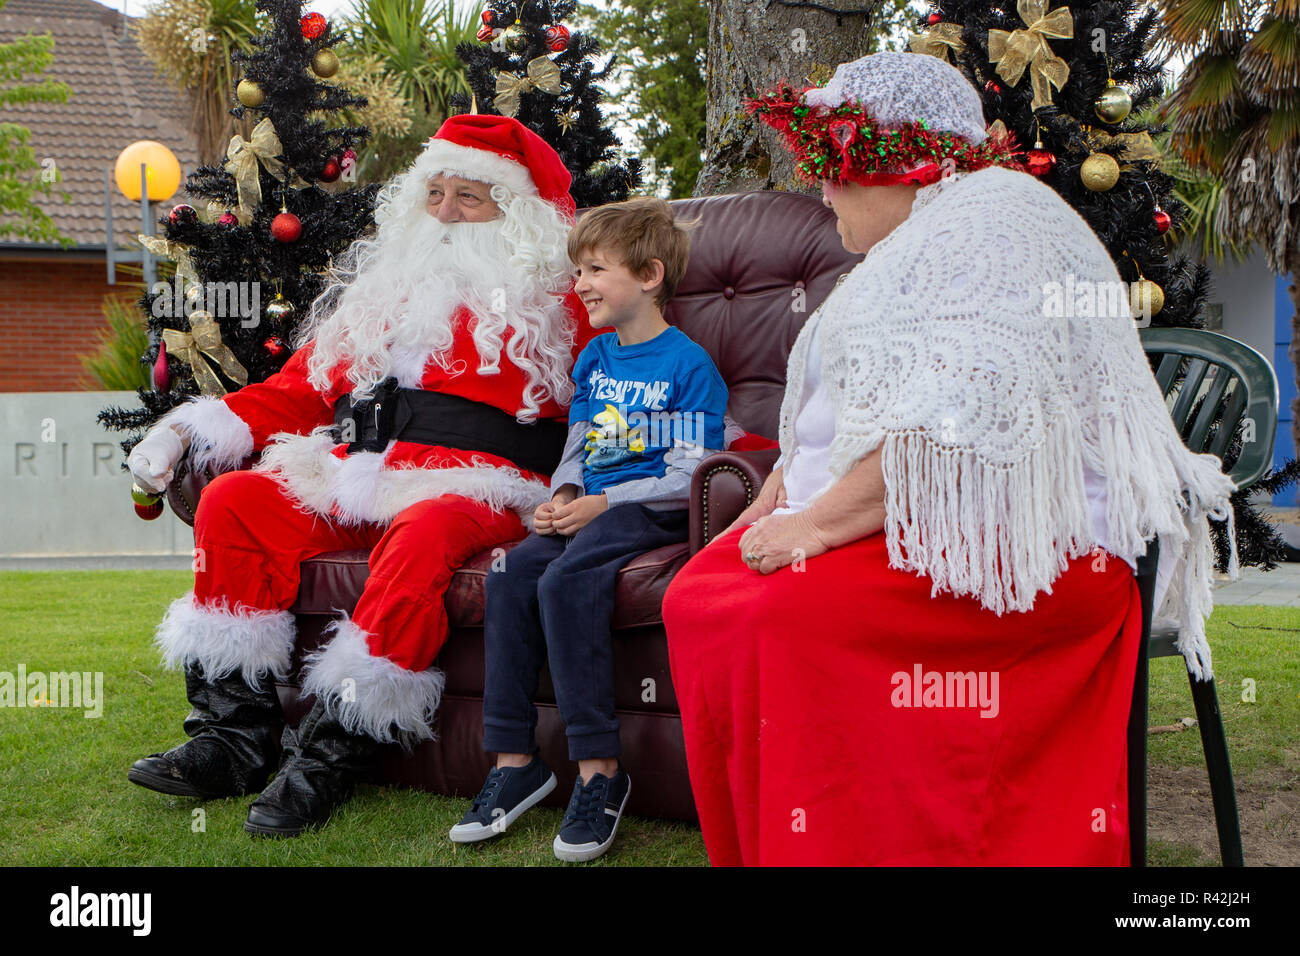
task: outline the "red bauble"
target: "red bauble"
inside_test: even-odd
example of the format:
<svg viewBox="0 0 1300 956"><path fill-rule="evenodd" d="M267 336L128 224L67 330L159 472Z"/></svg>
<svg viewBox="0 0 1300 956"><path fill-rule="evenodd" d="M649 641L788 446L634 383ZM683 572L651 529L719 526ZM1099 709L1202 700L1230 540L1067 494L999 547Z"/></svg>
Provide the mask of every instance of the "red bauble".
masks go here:
<svg viewBox="0 0 1300 956"><path fill-rule="evenodd" d="M272 221L270 229L273 237L280 242L289 243L296 241L302 234L302 223L298 216L288 212L283 212L276 215Z"/></svg>
<svg viewBox="0 0 1300 956"><path fill-rule="evenodd" d="M942 15L938 13L931 13L927 18L927 23L930 25L934 25L942 22Z"/></svg>
<svg viewBox="0 0 1300 956"><path fill-rule="evenodd" d="M198 221L198 214L194 207L188 204L178 204L172 208L169 214L169 222L174 226L186 226L191 225Z"/></svg>
<svg viewBox="0 0 1300 956"><path fill-rule="evenodd" d="M264 341L263 346L272 357L279 358L284 352L286 347L283 341L277 336L273 336L268 338Z"/></svg>
<svg viewBox="0 0 1300 956"><path fill-rule="evenodd" d="M481 20L484 25L490 27L493 25L495 18L495 13L490 9L484 9L481 14Z"/></svg>
<svg viewBox="0 0 1300 956"><path fill-rule="evenodd" d="M164 507L162 500L160 499L151 504L147 505L142 505L137 503L133 504L136 513L141 519L150 521L156 519L162 514Z"/></svg>
<svg viewBox="0 0 1300 956"><path fill-rule="evenodd" d="M1166 233L1171 225L1171 216L1165 211L1157 207L1153 214L1154 222L1157 229L1160 234Z"/></svg>
<svg viewBox="0 0 1300 956"><path fill-rule="evenodd" d="M997 95L1001 94L1002 90L1001 86L995 80L988 80L985 85L984 88L987 93Z"/></svg>
<svg viewBox="0 0 1300 956"><path fill-rule="evenodd" d="M1051 173L1057 161L1056 154L1037 146L1027 153L1025 162L1027 170L1033 175L1039 177L1045 177Z"/></svg>
<svg viewBox="0 0 1300 956"><path fill-rule="evenodd" d="M481 26L476 33L476 38L481 42L489 42L494 36L496 31L491 26Z"/></svg>
<svg viewBox="0 0 1300 956"><path fill-rule="evenodd" d="M546 27L544 35L548 48L552 52L563 52L570 43L570 32L568 28L561 24Z"/></svg>
<svg viewBox="0 0 1300 956"><path fill-rule="evenodd" d="M332 157L326 160L319 177L321 181L328 183L335 182L340 176L342 171L340 161L336 158Z"/></svg>
<svg viewBox="0 0 1300 956"><path fill-rule="evenodd" d="M160 341L158 356L154 365L152 374L155 390L161 392L169 391L170 380L165 341Z"/></svg>
<svg viewBox="0 0 1300 956"><path fill-rule="evenodd" d="M328 20L321 14L314 11L303 16L300 21L301 35L308 40L315 40L324 34L328 28Z"/></svg>
<svg viewBox="0 0 1300 956"><path fill-rule="evenodd" d="M238 218L233 212L227 211L222 214L218 220L219 224L226 227L232 227L238 225Z"/></svg>

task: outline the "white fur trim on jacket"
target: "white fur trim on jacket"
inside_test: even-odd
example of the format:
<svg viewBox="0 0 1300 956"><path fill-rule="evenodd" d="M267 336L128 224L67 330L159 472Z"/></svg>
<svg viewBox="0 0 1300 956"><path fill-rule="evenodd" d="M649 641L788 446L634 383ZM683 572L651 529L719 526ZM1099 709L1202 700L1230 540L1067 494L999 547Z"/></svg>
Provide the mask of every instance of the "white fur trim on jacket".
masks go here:
<svg viewBox="0 0 1300 956"><path fill-rule="evenodd" d="M440 703L446 678L440 670L410 671L385 657L371 655L365 630L345 617L328 626L325 633L334 632L334 636L324 648L308 655L304 660L302 690L304 694L313 694L349 733L367 736L379 742L390 743L399 739L394 729L408 742L433 739L431 725Z"/></svg>
<svg viewBox="0 0 1300 956"><path fill-rule="evenodd" d="M514 160L480 149L474 149L443 140L434 139L430 141L418 159L415 168L430 176L441 173L488 184L499 184L516 193L529 196L538 196L538 191L527 168Z"/></svg>
<svg viewBox="0 0 1300 956"><path fill-rule="evenodd" d="M488 465L429 468L386 465L382 453L358 452L341 459L330 452L336 445L327 427L302 436L285 433L274 436L254 470L271 473L304 509L328 516L336 505L339 513L333 519L347 525L389 522L410 505L446 494L463 496L482 502L499 511L514 510L528 526L536 506L551 497L546 483L525 478L518 469Z"/></svg>
<svg viewBox="0 0 1300 956"><path fill-rule="evenodd" d="M174 669L196 664L205 680L217 680L238 672L250 687L258 689L262 678L268 674L278 680L287 679L296 635L293 615L287 611L254 609L240 603L231 611L225 598L210 604L199 604L192 591L171 604L156 631L155 642L162 652L165 665Z"/></svg>
<svg viewBox="0 0 1300 956"><path fill-rule="evenodd" d="M201 396L172 410L159 421L159 425L171 426L190 439L188 454L191 466L197 472L211 465L219 467L237 465L253 453L254 439L248 424L231 410L220 398Z"/></svg>

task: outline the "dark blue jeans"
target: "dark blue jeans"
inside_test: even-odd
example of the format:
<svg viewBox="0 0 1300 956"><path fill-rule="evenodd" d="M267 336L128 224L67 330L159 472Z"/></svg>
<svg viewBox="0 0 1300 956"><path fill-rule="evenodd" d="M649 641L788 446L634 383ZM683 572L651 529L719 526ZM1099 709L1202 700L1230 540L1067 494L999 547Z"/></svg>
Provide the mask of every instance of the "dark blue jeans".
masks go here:
<svg viewBox="0 0 1300 956"><path fill-rule="evenodd" d="M638 504L622 504L601 513L574 536L532 534L505 556L503 570L490 572L486 578L485 635L484 746L485 751L527 754L534 752L537 711L534 704L542 664L548 659L559 711L566 727L571 760L612 758L621 754L614 700L611 625L617 572L636 555L688 539L688 510L657 511Z"/></svg>

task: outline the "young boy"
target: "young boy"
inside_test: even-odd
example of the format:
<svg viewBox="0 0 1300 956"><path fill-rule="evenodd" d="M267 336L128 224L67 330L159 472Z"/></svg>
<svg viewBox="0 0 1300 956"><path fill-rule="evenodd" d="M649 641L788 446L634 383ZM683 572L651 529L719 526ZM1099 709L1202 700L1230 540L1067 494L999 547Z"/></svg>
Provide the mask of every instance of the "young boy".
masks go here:
<svg viewBox="0 0 1300 956"><path fill-rule="evenodd" d="M535 509L535 532L507 554L504 570L487 575L485 621L484 750L497 753L496 764L475 801L449 836L454 842L474 842L498 835L555 788L556 778L537 753L535 697L541 666L548 657L559 710L579 773L553 852L561 861L585 861L601 856L612 843L630 791L630 779L619 763L620 743L615 712L610 624L617 572L636 555L687 539L690 476L708 449L722 448L727 388L705 350L665 322L661 310L672 297L686 267L690 238L675 222L668 203L644 197L598 208L585 215L569 235L568 254L579 270L575 290L587 307L593 328L613 327L617 335L598 335L587 345L574 366L575 393L570 410L570 430L562 461L551 480L554 498Z"/></svg>

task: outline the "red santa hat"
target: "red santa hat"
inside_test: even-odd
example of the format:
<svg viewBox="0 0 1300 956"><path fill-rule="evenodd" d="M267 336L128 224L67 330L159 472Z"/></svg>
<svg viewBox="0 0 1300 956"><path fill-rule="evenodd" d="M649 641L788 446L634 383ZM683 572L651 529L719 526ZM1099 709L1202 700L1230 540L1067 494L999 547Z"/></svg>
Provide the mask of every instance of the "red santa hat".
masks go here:
<svg viewBox="0 0 1300 956"><path fill-rule="evenodd" d="M571 222L575 213L575 204L569 193L571 175L554 149L538 135L513 118L503 116L473 113L453 116L447 119L425 147L419 165L432 175L442 173L476 181L502 185L524 195L537 196L556 207L562 217Z"/></svg>

